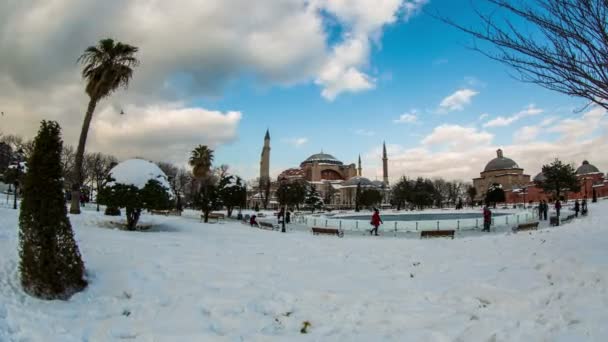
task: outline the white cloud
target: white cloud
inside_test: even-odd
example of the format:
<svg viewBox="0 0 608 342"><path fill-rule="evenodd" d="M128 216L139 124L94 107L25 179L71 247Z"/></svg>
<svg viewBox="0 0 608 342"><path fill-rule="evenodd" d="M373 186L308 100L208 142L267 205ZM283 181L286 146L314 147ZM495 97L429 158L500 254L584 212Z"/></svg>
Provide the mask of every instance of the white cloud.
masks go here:
<svg viewBox="0 0 608 342"><path fill-rule="evenodd" d="M448 147L452 150L459 150L472 148L473 146L488 145L493 140L493 135L487 132L477 131L477 129L470 127L465 127L458 125L444 124L434 128L433 132L422 140L422 144L427 146L436 145L443 145Z"/></svg>
<svg viewBox="0 0 608 342"><path fill-rule="evenodd" d="M596 107L583 114L581 118L575 119L564 119L548 129L549 132L561 133L561 140L565 142L572 143L582 140L587 140L591 138L593 133L601 124L606 115L606 111L600 107Z"/></svg>
<svg viewBox="0 0 608 342"><path fill-rule="evenodd" d="M413 123L417 122L418 119L416 110L413 110L408 113L403 113L405 114L400 115L398 119L393 120L394 123Z"/></svg>
<svg viewBox="0 0 608 342"><path fill-rule="evenodd" d="M304 145L309 142L308 138L304 137L296 137L292 138L284 139L283 141L296 147L300 147Z"/></svg>
<svg viewBox="0 0 608 342"><path fill-rule="evenodd" d="M314 82L322 87L322 96L330 101L343 92L357 92L375 88L376 79L362 70L369 62L372 41L379 41L384 26L394 23L400 18L405 21L418 12L428 1L424 0L386 0L382 1L372 0L319 0L310 2L316 7L337 18L339 22L343 23L346 30L340 43L334 46L329 57L324 64Z"/></svg>
<svg viewBox="0 0 608 342"><path fill-rule="evenodd" d="M540 114L544 112L544 110L536 107L534 104L530 104L523 110L512 115L513 116L506 117L500 116L496 118L485 123L483 127L499 127L508 126L517 121L523 118Z"/></svg>
<svg viewBox="0 0 608 342"><path fill-rule="evenodd" d="M461 89L448 96L442 100L439 106L441 111L445 112L450 111L460 111L464 110L464 106L470 104L473 97L479 93L476 91L471 89L465 88L466 89Z"/></svg>
<svg viewBox="0 0 608 342"><path fill-rule="evenodd" d="M226 85L244 75L251 76L255 83L270 86L317 82L324 97L332 99L342 93L375 88L375 79L364 70L370 69L370 56L373 43L378 44L385 26L414 15L426 2L418 0L291 0L287 1L265 0L252 1L248 0L212 1L183 0L177 5L170 1L62 0L58 1L0 1L0 90L0 103L5 114L1 123L3 130L10 126L11 133L33 136L42 118L57 120L62 126L66 144L76 145L87 100L76 59L86 47L94 44L101 38L110 37L139 47L140 64L127 91L121 90L98 105L98 111L125 108L129 114L122 120L128 122L141 113L148 116L153 108L171 108L175 102L194 103L202 97L219 97ZM117 123L98 113L94 124L109 127ZM337 41L328 39L333 24L339 26L344 35ZM172 148L159 145L157 154L167 154ZM129 153L143 155L151 153L147 150L135 151L135 147ZM171 123L166 130L171 130L177 124ZM89 148L108 146L100 143ZM133 146L142 146L132 140ZM141 131L149 126L141 125Z"/></svg>
<svg viewBox="0 0 608 342"><path fill-rule="evenodd" d="M489 117L489 114L487 113L483 113L479 116L479 120L481 121Z"/></svg>
<svg viewBox="0 0 608 342"><path fill-rule="evenodd" d="M188 154L194 146L201 144L208 145L212 148L234 141L237 136L237 128L243 114L235 111L225 112L211 111L199 108L190 108L184 107L180 104L174 104L163 106L148 106L144 107L128 106L120 109L108 106L101 109L95 119L91 132L90 149L110 152L120 158L130 158L138 156L154 160L163 160L177 163L186 159ZM124 109L124 115L118 114Z"/></svg>
<svg viewBox="0 0 608 342"><path fill-rule="evenodd" d="M519 143L523 143L532 141L536 139L540 132L540 126L524 126L514 133L513 136L514 141Z"/></svg>
<svg viewBox="0 0 608 342"><path fill-rule="evenodd" d="M426 137L421 145L409 148L398 145L392 145L388 148L389 166L389 176L393 182L402 176L413 178L420 176L425 177L439 177L469 181L480 173L488 162L496 156L496 149L502 148L506 156L515 160L524 171L534 177L540 170L543 164L551 163L556 157L565 162L580 165L583 160L588 160L605 173L608 169L608 156L605 152L608 148L608 123L604 109L594 108L575 119L563 119L553 126L553 131L561 136L555 141L538 141L536 137L530 140L514 140L512 144L496 145L481 132L465 127L437 127L432 134ZM376 161L372 168L368 166L368 174L382 177L382 170L380 159L382 146L376 146L366 155L370 163ZM449 145L460 144L459 148L435 150L431 143ZM473 135L469 146L461 146L460 141L468 135ZM530 128L527 133L533 135L535 128Z"/></svg>
<svg viewBox="0 0 608 342"><path fill-rule="evenodd" d="M363 136L374 136L375 134L375 132L370 130L363 129L359 129L355 131L355 134Z"/></svg>

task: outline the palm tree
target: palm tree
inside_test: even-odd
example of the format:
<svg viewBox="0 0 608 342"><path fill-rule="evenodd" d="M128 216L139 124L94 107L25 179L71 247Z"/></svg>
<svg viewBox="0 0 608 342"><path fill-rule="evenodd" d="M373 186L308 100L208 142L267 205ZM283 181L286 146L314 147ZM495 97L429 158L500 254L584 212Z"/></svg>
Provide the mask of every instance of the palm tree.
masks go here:
<svg viewBox="0 0 608 342"><path fill-rule="evenodd" d="M193 167L193 174L198 180L205 178L208 174L210 170L214 157L214 151L210 149L204 145L198 145L192 152L189 161L189 165Z"/></svg>
<svg viewBox="0 0 608 342"><path fill-rule="evenodd" d="M85 147L89 128L96 105L102 99L109 96L120 87L127 87L133 75L133 68L140 63L134 56L138 48L130 45L121 43L108 38L100 40L97 46L89 46L77 61L85 66L82 71L82 76L86 81L86 92L90 98L83 124L75 157L75 163L73 177L71 206L70 213L79 214L80 210L79 202L80 196L80 188L82 181L82 170Z"/></svg>

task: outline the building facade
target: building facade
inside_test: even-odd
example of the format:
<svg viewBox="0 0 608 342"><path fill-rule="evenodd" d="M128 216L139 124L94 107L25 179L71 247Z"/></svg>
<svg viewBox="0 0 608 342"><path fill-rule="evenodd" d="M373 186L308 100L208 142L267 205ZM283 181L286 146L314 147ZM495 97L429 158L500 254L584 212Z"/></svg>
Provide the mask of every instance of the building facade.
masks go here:
<svg viewBox="0 0 608 342"><path fill-rule="evenodd" d="M263 207L263 202L267 192L264 180L268 180L269 197L268 208L276 208L278 204L276 200L275 193L280 182L287 181L301 181L313 186L324 201L325 207L342 208L349 208L354 207L356 198L356 187L378 189L383 195L385 204L390 201L390 190L388 186L388 158L385 145L383 143L383 153L382 157L383 169L383 181L372 181L362 176L363 170L360 155L357 163L346 164L330 154L322 152L310 156L300 163L299 167L289 168L280 173L276 180L272 180L269 175L270 159L270 135L267 130L264 140L264 145L262 149L260 164L260 175L259 180L249 184L251 189L248 195L248 207Z"/></svg>
<svg viewBox="0 0 608 342"><path fill-rule="evenodd" d="M536 185L546 180L544 174L540 171L532 180L516 162L511 159L504 156L502 150L497 150L497 157L489 161L479 178L472 179L477 192L476 201L483 201L489 187L493 184L500 184L505 193L506 203L512 204L519 203L527 203L531 202L536 203L542 200L550 202L555 200L554 195L550 193L545 193L542 188ZM581 190L577 192L567 192L562 195L566 199L591 199L595 191L597 197L608 197L608 180L602 172L596 167L586 160L577 168L576 173L581 185Z"/></svg>

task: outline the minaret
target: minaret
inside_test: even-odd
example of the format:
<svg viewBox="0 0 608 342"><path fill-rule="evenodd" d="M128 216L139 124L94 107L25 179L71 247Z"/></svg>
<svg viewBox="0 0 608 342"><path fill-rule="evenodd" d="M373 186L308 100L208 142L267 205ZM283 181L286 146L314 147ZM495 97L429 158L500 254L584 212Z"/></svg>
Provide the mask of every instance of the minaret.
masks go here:
<svg viewBox="0 0 608 342"><path fill-rule="evenodd" d="M390 185L389 184L388 175L388 162L387 153L386 149L385 142L383 142L383 155L382 159L383 163L383 181L386 186Z"/></svg>
<svg viewBox="0 0 608 342"><path fill-rule="evenodd" d="M358 161L358 167L357 171L358 171L357 175L361 177L362 175L362 169L361 158L359 154Z"/></svg>
<svg viewBox="0 0 608 342"><path fill-rule="evenodd" d="M260 181L269 181L270 179L269 171L270 153L270 137L268 129L265 135L264 142L264 146L261 154L260 169Z"/></svg>

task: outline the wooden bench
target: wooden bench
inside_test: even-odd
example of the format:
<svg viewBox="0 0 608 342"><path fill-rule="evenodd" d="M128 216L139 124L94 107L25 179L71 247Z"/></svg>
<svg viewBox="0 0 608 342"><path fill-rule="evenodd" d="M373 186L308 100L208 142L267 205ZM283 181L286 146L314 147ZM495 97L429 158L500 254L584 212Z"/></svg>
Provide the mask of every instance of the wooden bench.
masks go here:
<svg viewBox="0 0 608 342"><path fill-rule="evenodd" d="M520 224L514 229L516 232L521 231L530 230L534 230L538 229L539 222L531 222L533 223L528 223Z"/></svg>
<svg viewBox="0 0 608 342"><path fill-rule="evenodd" d="M216 219L218 223L220 219L223 220L225 219L225 215L221 213L210 213L208 216L209 219ZM201 221L202 223L205 217L205 216L203 213L201 216Z"/></svg>
<svg viewBox="0 0 608 342"><path fill-rule="evenodd" d="M313 227L311 230L314 236L315 235L323 234L326 235L335 235L339 237L343 237L345 233L341 230L334 228L329 228Z"/></svg>
<svg viewBox="0 0 608 342"><path fill-rule="evenodd" d="M279 230L279 225L277 224L273 224L268 222L258 221L258 226L260 229L273 230Z"/></svg>
<svg viewBox="0 0 608 342"><path fill-rule="evenodd" d="M167 216L171 215L176 216L181 216L181 211L175 210L152 210L150 211L152 215L162 215Z"/></svg>
<svg viewBox="0 0 608 342"><path fill-rule="evenodd" d="M420 234L421 239L426 238L435 238L446 237L450 237L454 239L455 230L422 230Z"/></svg>

